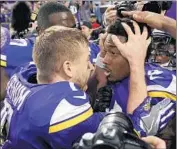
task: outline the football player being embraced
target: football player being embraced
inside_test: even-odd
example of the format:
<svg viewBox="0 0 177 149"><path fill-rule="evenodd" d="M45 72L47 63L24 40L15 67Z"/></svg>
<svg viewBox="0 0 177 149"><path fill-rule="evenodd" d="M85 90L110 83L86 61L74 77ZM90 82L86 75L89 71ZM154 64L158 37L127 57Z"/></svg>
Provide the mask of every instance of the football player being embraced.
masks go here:
<svg viewBox="0 0 177 149"><path fill-rule="evenodd" d="M104 65L104 67L106 78L111 84L106 85L112 88L114 94L113 94L108 107L106 108L113 109L121 110L125 113L128 114L134 124L134 127L140 136L155 135L159 134L168 124L171 120L175 118L176 94L176 77L172 71L162 68L155 64L151 64L145 63L145 59L148 48L151 41L149 35L149 31L144 25L131 20L126 18L122 19L117 19L114 24L110 25L108 29L106 34L101 37L101 51L100 56ZM100 100L101 104L99 102L95 103L103 106L104 100ZM169 138L175 135L169 133Z"/></svg>

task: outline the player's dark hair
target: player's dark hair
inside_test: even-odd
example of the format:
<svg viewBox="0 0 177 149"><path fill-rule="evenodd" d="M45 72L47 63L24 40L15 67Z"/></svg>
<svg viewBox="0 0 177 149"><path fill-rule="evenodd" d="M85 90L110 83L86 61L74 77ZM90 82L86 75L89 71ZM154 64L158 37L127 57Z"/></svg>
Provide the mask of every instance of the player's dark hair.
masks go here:
<svg viewBox="0 0 177 149"><path fill-rule="evenodd" d="M47 2L49 3L44 3L46 4L42 5L38 13L37 19L37 23L39 27L45 29L51 26L52 26L49 21L49 15L56 13L65 12L71 13L72 14L70 10L65 6L59 3L55 2Z"/></svg>
<svg viewBox="0 0 177 149"><path fill-rule="evenodd" d="M169 10L171 7L173 2L171 1L162 1L162 10Z"/></svg>
<svg viewBox="0 0 177 149"><path fill-rule="evenodd" d="M119 36L121 36L126 37L126 41L128 40L128 36L122 24L122 23L126 23L131 29L133 32L134 33L135 33L133 23L131 19L127 18L122 18L124 19L117 19L114 24L110 25L107 31L108 33L113 34ZM140 28L141 33L143 32L143 28L145 25L148 29L148 38L151 34L151 30L150 27L149 27L146 25L142 23L138 23L138 24Z"/></svg>
<svg viewBox="0 0 177 149"><path fill-rule="evenodd" d="M20 32L24 31L24 30L28 29L30 21L31 21L31 11L29 7L26 2L20 1L22 2L17 2L14 6L12 12L12 28L19 33Z"/></svg>
<svg viewBox="0 0 177 149"><path fill-rule="evenodd" d="M128 18L121 18L123 19L118 19L111 25L109 27L107 31L108 33L119 36L122 36L126 38L126 42L128 41L128 37L127 33L124 28L122 24L122 23L126 23L131 29L133 32L134 34L135 32L132 20ZM151 28L145 24L143 23L139 23L137 22L140 28L141 34L143 31L144 26L146 26L148 30L148 38L150 37L151 33ZM151 48L151 44L148 48L147 54L147 58L145 59L147 59L150 53Z"/></svg>

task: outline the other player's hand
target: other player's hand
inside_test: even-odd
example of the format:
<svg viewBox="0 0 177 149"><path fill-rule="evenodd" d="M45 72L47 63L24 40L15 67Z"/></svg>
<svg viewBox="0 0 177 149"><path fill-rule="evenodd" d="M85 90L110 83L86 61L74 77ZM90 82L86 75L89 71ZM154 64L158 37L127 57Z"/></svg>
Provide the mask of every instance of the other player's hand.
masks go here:
<svg viewBox="0 0 177 149"><path fill-rule="evenodd" d="M128 35L128 41L125 43L120 42L120 40L116 37L118 36L112 35L112 40L121 53L128 61L130 65L144 65L144 63L148 47L151 41L151 38L147 39L148 35L148 32L147 27L144 27L143 31L141 34L140 28L136 22L134 20L133 23L135 31L135 34L133 33L131 29L127 24L123 23L122 24Z"/></svg>
<svg viewBox="0 0 177 149"><path fill-rule="evenodd" d="M154 148L152 149L166 149L166 145L165 141L157 137L153 136L150 136L142 138L142 140L149 144Z"/></svg>
<svg viewBox="0 0 177 149"><path fill-rule="evenodd" d="M116 20L117 16L117 10L115 10L115 6L111 6L107 8L104 14L104 20L106 21L106 25L108 25L112 23L112 22Z"/></svg>
<svg viewBox="0 0 177 149"><path fill-rule="evenodd" d="M163 30L163 21L162 17L165 17L159 14L147 11L122 11L122 13L124 16L128 16L131 17L138 22L145 23L149 26L153 28L155 28L159 30Z"/></svg>

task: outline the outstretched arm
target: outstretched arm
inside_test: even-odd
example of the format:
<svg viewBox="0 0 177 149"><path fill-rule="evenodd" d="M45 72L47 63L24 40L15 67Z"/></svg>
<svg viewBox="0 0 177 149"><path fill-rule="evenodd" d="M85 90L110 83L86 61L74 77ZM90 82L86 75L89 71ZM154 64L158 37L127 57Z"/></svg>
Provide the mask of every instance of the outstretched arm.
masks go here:
<svg viewBox="0 0 177 149"><path fill-rule="evenodd" d="M121 13L125 16L127 16L131 17L138 22L146 23L148 25L153 28L155 28L159 30L162 30L169 33L172 37L176 39L176 20L173 19L166 16L164 16L160 14L155 13L147 11L124 11Z"/></svg>

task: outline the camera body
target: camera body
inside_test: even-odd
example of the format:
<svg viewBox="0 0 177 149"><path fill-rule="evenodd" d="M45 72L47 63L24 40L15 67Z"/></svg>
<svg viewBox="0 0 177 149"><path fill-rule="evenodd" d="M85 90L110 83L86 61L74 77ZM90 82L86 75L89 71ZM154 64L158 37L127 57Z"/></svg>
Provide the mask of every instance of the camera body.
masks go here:
<svg viewBox="0 0 177 149"><path fill-rule="evenodd" d="M123 1L123 2L115 6L115 8L117 11L117 16L121 18L123 18L123 15L120 13L123 11L131 11L136 10L136 8L134 4L136 3L133 1Z"/></svg>
<svg viewBox="0 0 177 149"><path fill-rule="evenodd" d="M106 115L100 124L100 125L96 133L95 134L89 133L84 134L82 137L82 138L79 143L75 144L73 148L76 149L151 149L150 145L149 145L140 139L138 137L135 133L133 129L133 126L129 118L122 113L118 112L111 112Z"/></svg>
<svg viewBox="0 0 177 149"><path fill-rule="evenodd" d="M144 7L143 5L142 11L148 11L158 13L160 14L162 10L166 10L170 8L168 7L171 7L171 1L170 3L167 1L148 1L144 2ZM117 4L115 8L117 11L117 16L121 18L124 16L120 13L123 11L131 11L136 10L136 6L135 5L136 1L124 1L118 5Z"/></svg>

